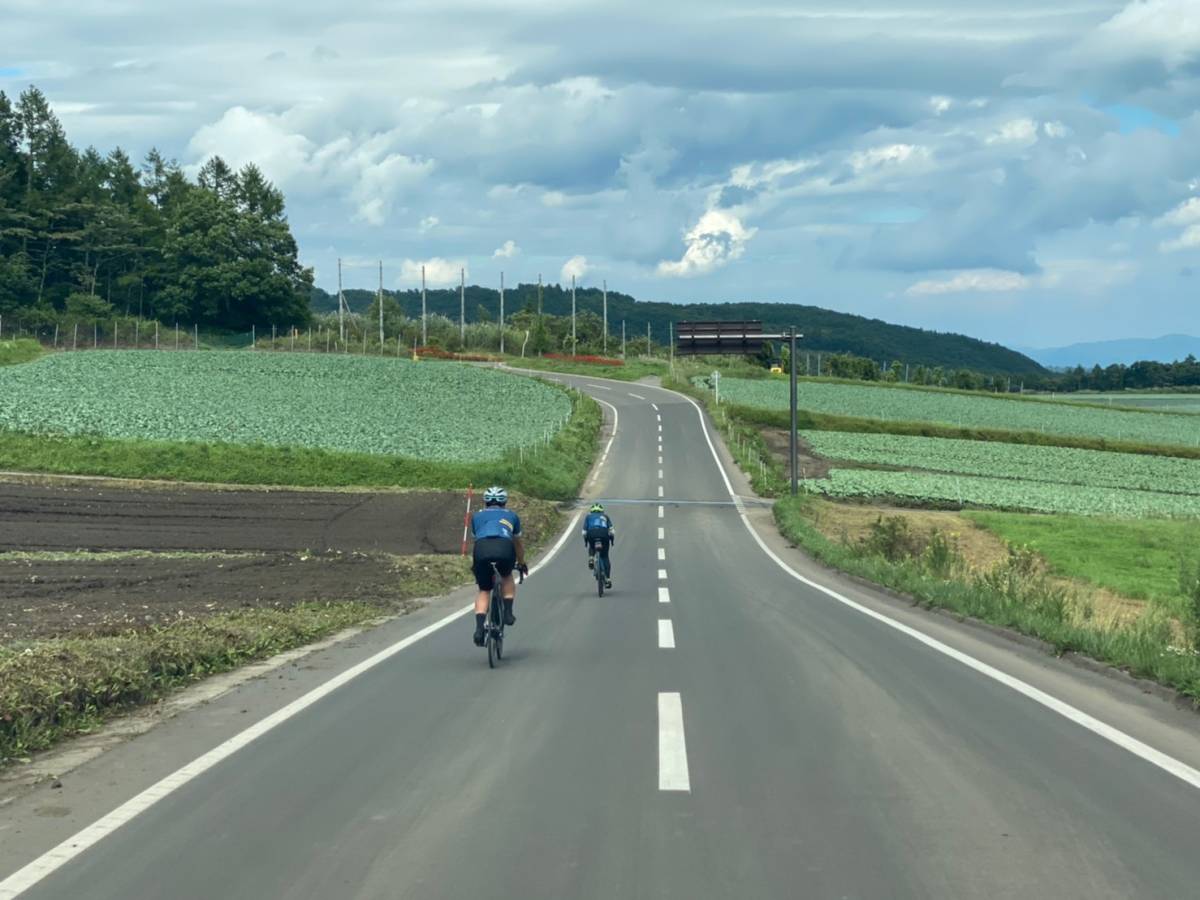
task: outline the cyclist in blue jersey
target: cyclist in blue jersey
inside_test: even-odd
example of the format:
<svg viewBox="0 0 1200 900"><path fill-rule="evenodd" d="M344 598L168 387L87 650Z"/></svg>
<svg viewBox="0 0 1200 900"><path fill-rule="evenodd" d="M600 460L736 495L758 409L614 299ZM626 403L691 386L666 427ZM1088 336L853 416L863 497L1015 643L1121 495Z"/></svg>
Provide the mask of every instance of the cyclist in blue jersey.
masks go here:
<svg viewBox="0 0 1200 900"><path fill-rule="evenodd" d="M615 544L615 527L610 517L606 514L604 506L598 502L591 505L583 524L583 536L588 555L588 569L594 568L595 543L598 539L602 544L600 555L606 566L606 588L612 589L612 569L609 554L609 548Z"/></svg>
<svg viewBox="0 0 1200 900"><path fill-rule="evenodd" d="M527 575L520 518L516 513L506 508L508 496L504 487L492 486L484 492L485 508L475 513L471 520L471 529L474 540L473 568L479 590L475 604L476 620L474 639L476 645L482 646L484 641L484 625L494 578L493 562L502 579L501 586L504 622L507 627L515 624L514 606L516 585L512 574L515 566Z"/></svg>

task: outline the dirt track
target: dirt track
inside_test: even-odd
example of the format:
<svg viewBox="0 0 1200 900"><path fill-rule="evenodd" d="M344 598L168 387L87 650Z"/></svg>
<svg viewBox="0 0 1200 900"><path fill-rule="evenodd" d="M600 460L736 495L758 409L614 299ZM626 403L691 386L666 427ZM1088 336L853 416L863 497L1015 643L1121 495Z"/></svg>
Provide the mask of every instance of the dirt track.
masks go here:
<svg viewBox="0 0 1200 900"><path fill-rule="evenodd" d="M145 487L133 488L88 482L40 484L0 482L0 553L147 551L157 554L63 559L45 555L0 557L0 642L71 634L106 633L247 606L289 606L298 602L357 599L391 608L417 594L428 581L447 575L403 568L394 556L418 554L447 554L444 568L458 564L450 555L460 551L464 497L448 493L346 493L315 491L256 491Z"/></svg>

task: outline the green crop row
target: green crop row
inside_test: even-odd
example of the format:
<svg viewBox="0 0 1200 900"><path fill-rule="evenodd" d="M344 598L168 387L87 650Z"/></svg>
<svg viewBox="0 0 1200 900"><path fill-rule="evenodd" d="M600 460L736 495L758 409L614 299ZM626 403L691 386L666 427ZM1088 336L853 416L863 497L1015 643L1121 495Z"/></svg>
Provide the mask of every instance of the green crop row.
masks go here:
<svg viewBox="0 0 1200 900"><path fill-rule="evenodd" d="M1183 494L1200 495L1200 460L1070 448L939 438L810 430L802 435L817 454L831 459L960 474L1019 479L1027 481Z"/></svg>
<svg viewBox="0 0 1200 900"><path fill-rule="evenodd" d="M817 413L886 422L925 422L950 427L1016 431L1055 435L1099 438L1112 441L1194 447L1200 446L1200 416L1192 414L1103 409L1074 403L1037 402L982 395L891 387L831 383L803 380L799 386L798 407ZM728 378L720 379L721 401L769 410L787 410L789 401L789 386L785 380Z"/></svg>
<svg viewBox="0 0 1200 900"><path fill-rule="evenodd" d="M953 505L1051 513L1060 512L1121 518L1172 517L1200 517L1200 496L1066 484L1026 481L991 477L948 475L930 472L886 471L862 469L833 469L826 478L805 480L805 490L834 498L856 499L861 498L881 499L925 505Z"/></svg>
<svg viewBox="0 0 1200 900"><path fill-rule="evenodd" d="M530 379L474 366L380 358L229 351L186 353L144 351L97 351L51 355L28 365L0 368L0 429L38 434L79 435L161 441L304 448L463 463L498 458L510 450L539 443L557 431L571 413L571 401L563 392Z"/></svg>

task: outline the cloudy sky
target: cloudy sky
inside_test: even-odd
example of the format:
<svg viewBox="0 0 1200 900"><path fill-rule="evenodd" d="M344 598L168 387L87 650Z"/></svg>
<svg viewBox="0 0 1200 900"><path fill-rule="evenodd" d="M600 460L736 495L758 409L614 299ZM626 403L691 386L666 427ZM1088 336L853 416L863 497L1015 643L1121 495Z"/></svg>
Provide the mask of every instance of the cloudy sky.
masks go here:
<svg viewBox="0 0 1200 900"><path fill-rule="evenodd" d="M1200 329L1200 0L861 0L852 4L795 2L446 0L269 3L0 0L0 88L14 94L31 81L47 92L76 144L120 145L138 157L154 144L191 168L217 152L236 165L255 160L285 191L302 254L323 287L334 287L338 256L362 265L345 271L347 286L372 286L382 257L388 286L413 287L423 262L434 279L456 279L460 264L473 282L581 279L653 300L793 300L1030 347Z"/></svg>

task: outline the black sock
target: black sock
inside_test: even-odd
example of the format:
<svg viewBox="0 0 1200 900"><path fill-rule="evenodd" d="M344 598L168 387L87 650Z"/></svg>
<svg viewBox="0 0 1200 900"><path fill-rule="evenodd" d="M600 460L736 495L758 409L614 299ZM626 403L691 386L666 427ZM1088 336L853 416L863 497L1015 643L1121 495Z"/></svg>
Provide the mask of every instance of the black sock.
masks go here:
<svg viewBox="0 0 1200 900"><path fill-rule="evenodd" d="M513 609L515 598L503 598L503 602L504 608L506 612L511 613Z"/></svg>
<svg viewBox="0 0 1200 900"><path fill-rule="evenodd" d="M485 613L475 613L476 623L476 630L482 630L484 626L486 615Z"/></svg>

